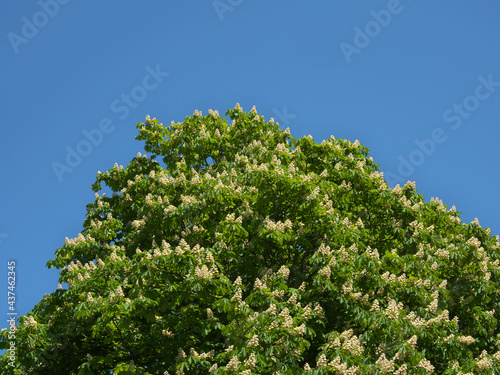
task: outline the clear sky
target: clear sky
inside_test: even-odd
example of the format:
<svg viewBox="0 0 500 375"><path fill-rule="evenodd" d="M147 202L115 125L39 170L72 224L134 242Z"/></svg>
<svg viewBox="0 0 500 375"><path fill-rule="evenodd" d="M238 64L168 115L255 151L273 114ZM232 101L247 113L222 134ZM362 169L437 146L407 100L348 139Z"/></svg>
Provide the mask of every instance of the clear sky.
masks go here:
<svg viewBox="0 0 500 375"><path fill-rule="evenodd" d="M254 106L267 119L273 117L296 138L311 134L318 143L331 136L360 141L370 152L392 186L411 180L426 198L439 197L447 206L455 205L467 224L477 217L482 227L490 227L493 235L500 234L500 219L498 143L500 132L500 3L494 0L388 1L209 0L203 1L107 1L44 0L38 1L3 1L0 26L1 153L0 216L0 296L1 327L7 327L7 261L16 260L16 312L26 314L45 294L57 289L58 271L44 267L67 237L75 238L82 229L86 205L95 199L90 187L97 173L113 167L114 163L126 165L142 148L135 125L149 114L166 124L183 120L197 109L206 114L210 108L222 113L239 102L245 111Z"/></svg>

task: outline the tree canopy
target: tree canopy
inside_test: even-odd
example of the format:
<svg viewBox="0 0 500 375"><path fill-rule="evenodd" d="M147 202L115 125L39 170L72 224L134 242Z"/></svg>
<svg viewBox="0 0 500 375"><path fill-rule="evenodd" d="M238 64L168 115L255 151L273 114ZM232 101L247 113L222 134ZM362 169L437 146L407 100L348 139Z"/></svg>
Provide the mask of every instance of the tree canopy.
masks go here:
<svg viewBox="0 0 500 375"><path fill-rule="evenodd" d="M148 116L137 127L147 155L138 154L126 168L117 165L98 175L93 186L96 200L88 205L82 232L75 239L67 239L46 266L60 269L59 288L42 298L32 311L20 318L15 337L15 362L8 352L0 358L2 374L342 374L488 374L500 372L500 346L499 311L500 271L499 238L475 222L464 224L454 206L449 209L438 197L425 202L412 181L391 189L365 147L349 140L330 138L317 144L311 136L295 138L271 119L267 121L254 109L245 113L239 105L225 112L231 122L210 109L208 116L196 111L182 122L166 126ZM0 348L10 349L9 330L1 333ZM113 196L101 193L104 184Z"/></svg>

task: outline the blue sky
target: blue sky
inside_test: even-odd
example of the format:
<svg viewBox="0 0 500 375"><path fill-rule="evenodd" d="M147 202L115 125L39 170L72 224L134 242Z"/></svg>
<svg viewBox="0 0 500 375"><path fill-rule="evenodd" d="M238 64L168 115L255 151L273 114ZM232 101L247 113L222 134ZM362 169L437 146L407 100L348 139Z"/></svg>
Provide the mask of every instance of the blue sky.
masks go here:
<svg viewBox="0 0 500 375"><path fill-rule="evenodd" d="M7 327L7 261L17 261L16 307L19 315L30 311L43 295L57 289L58 271L44 267L67 237L75 238L82 229L86 205L95 199L90 187L97 173L113 167L114 163L126 165L142 148L135 125L149 114L166 124L183 120L197 108L207 115L209 107L222 113L239 102L245 111L255 105L261 115L274 118L296 138L311 134L318 143L331 136L355 140L368 147L392 186L414 179L418 191L427 198L438 197L448 206L455 205L467 224L477 216L482 227L490 227L493 235L500 234L499 209L500 172L497 144L500 134L500 50L498 41L500 5L497 1L442 0L438 2L402 0L360 2L319 0L314 2L249 0L191 1L104 1L45 0L29 2L3 2L0 27L1 91L0 111L2 127L0 139L2 182L0 186L0 279L5 290L0 309L5 316L0 326Z"/></svg>

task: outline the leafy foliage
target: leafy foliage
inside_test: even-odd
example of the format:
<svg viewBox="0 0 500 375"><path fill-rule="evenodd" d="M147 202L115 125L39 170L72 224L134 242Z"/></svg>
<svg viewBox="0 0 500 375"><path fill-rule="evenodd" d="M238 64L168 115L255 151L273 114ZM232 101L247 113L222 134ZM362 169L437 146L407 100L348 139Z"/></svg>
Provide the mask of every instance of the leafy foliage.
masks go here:
<svg viewBox="0 0 500 375"><path fill-rule="evenodd" d="M150 117L136 125L149 157L138 154L126 168L118 166L98 175L92 187L97 197L88 207L83 231L76 239L67 239L47 266L60 269L60 283L67 284L42 299L30 313L20 318L16 338L16 368L9 365L8 353L0 358L0 370L6 374L252 374L428 374L497 373L500 369L498 310L500 283L498 240L476 222L463 224L453 206L450 210L437 198L425 203L412 182L390 189L367 151L359 142L331 138L318 144L310 136L296 139L271 120L266 122L254 109L245 113L238 105L225 113L232 121L231 125L214 110L204 117L198 110L182 122L165 126ZM9 349L8 330L0 336L0 348ZM114 192L112 196L98 195L103 183Z"/></svg>

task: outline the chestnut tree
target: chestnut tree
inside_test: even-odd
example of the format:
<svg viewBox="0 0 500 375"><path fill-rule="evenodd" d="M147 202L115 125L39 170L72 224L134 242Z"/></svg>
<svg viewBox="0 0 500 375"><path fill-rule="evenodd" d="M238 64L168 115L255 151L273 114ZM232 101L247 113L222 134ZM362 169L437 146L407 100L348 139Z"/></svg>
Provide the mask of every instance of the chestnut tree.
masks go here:
<svg viewBox="0 0 500 375"><path fill-rule="evenodd" d="M491 374L500 372L500 335L499 324L500 259L498 239L477 222L463 223L458 212L435 197L426 203L412 182L390 189L378 166L359 142L332 138L316 143L311 136L295 138L271 119L267 122L254 108L247 113L238 105L225 113L229 120L212 110L205 116L199 111L168 127L149 117L137 126L147 156L139 153L125 169L120 165L98 174L93 186L96 200L88 205L82 232L62 245L46 265L60 270L59 288L42 298L32 311L19 318L15 346L15 361L8 350L0 359L1 374L450 374ZM10 349L9 330L1 333L0 348ZM101 193L104 186L113 194Z"/></svg>

